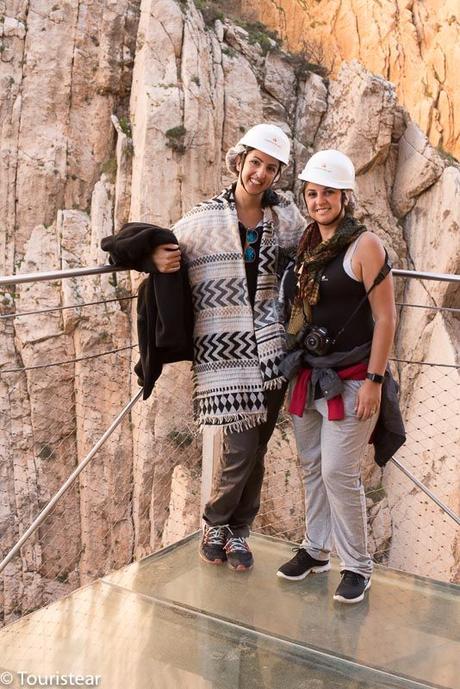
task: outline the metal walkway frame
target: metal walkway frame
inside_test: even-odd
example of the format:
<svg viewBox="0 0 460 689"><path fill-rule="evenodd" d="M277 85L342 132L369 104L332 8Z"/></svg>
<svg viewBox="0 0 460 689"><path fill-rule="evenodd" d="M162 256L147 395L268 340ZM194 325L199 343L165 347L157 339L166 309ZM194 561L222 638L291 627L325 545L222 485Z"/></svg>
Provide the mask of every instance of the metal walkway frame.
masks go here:
<svg viewBox="0 0 460 689"><path fill-rule="evenodd" d="M34 520L29 527L0 563L0 574L22 547L43 522L61 497L65 494L98 451L141 397L143 390L142 387L123 408L83 460L70 475L64 483ZM94 267L13 275L0 277L0 286L6 286L40 281L61 280L73 277L89 276L107 273L126 271L125 268L107 265ZM221 450L221 444L219 440L219 429L211 427L205 430L203 442L203 457L201 503L205 502L210 493L215 463ZM413 475L399 460L392 458L391 462L402 472L460 527L460 516L456 514L446 505L428 488ZM415 271L392 269L393 275L400 277L460 283L460 275L439 274Z"/></svg>

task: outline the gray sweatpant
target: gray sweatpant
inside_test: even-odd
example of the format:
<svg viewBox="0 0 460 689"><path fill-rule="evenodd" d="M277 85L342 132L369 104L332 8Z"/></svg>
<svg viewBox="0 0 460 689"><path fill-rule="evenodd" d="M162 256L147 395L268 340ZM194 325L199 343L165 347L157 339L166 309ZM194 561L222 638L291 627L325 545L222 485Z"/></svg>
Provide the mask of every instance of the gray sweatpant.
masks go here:
<svg viewBox="0 0 460 689"><path fill-rule="evenodd" d="M315 400L310 408L304 410L303 417L292 416L306 499L306 531L302 545L312 557L321 560L328 560L333 543L341 560L341 567L368 577L372 574L372 561L367 550L367 526L365 497L360 474L360 460L377 419L377 414L364 422L357 418L354 409L357 393L363 381L344 381L343 397L345 413L343 420L328 421L327 401L323 398Z"/></svg>

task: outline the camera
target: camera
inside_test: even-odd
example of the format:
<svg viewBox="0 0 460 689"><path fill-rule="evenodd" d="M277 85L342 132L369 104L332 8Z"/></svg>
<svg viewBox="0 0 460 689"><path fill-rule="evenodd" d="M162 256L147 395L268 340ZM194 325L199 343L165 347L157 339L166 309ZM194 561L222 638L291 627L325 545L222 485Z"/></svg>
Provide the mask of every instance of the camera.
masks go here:
<svg viewBox="0 0 460 689"><path fill-rule="evenodd" d="M326 328L322 326L307 324L300 333L298 337L297 343L302 347L312 354L319 356L323 356L329 353L335 342L335 340L329 336Z"/></svg>

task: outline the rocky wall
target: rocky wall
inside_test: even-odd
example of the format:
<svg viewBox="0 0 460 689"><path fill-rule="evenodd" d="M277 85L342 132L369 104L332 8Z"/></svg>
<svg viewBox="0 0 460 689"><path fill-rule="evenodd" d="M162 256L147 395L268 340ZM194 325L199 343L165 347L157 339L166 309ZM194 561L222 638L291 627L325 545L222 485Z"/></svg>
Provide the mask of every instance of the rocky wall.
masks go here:
<svg viewBox="0 0 460 689"><path fill-rule="evenodd" d="M396 267L442 272L458 272L458 218L454 208L460 182L459 166L443 159L398 103L394 87L355 61L343 64L335 79L328 81L270 43L270 49L237 23L202 15L191 1L143 0L138 10L131 4L66 7L59 10L9 9L23 25L9 41L0 79L12 85L0 95L4 273L104 264L106 257L99 249L99 240L130 218L169 226L195 203L219 190L230 179L223 165L225 153L247 127L263 119L278 123L293 141L294 160L283 175L282 185L298 194L297 173L313 150L334 145L350 155L357 165L358 216L383 239ZM2 313L110 299L108 304L44 314L31 320L1 320L0 366L4 370L64 359L74 362L45 373L42 369L1 375L0 484L0 526L3 548L9 548L70 471L79 463L138 386L130 371L136 357L86 359L95 352L130 347L136 343L134 308L124 298L140 282L140 275L119 274L19 287L3 295ZM1 592L6 622L78 585L164 545L199 526L200 443L191 421L190 364L166 367L150 400L139 403L129 422L120 427L45 526L5 570ZM458 575L458 542L436 512L424 516L421 498L391 467L382 474L369 457L364 467L367 488L373 490L369 505L371 547L392 565L415 571L426 562L419 552L403 545L430 522L436 548L444 552L434 576L451 579ZM302 536L303 499L288 421L283 423L272 441L258 529L292 538ZM458 340L457 320L445 313L402 308L395 352L399 359L432 360L454 365ZM428 450L421 450L415 427L404 456L419 477L435 473L444 499L454 508L460 492L451 475L459 466L431 435ZM453 305L454 296L448 284L395 280L399 299L427 306ZM418 417L421 369L397 365L407 419ZM41 37L48 29L63 51L58 70L53 46L47 72L37 57ZM51 113L33 112L32 102L42 102ZM447 394L453 395L457 372L453 371ZM459 439L452 427L449 440Z"/></svg>
<svg viewBox="0 0 460 689"><path fill-rule="evenodd" d="M435 147L439 147L459 159L460 154L460 123L459 118L460 92L457 86L456 68L459 58L460 32L460 14L457 0L388 0L370 2L366 0L326 0L311 2L304 0L240 0L239 10L246 19L260 21L278 32L288 49L305 54L310 61L323 64L336 77L344 61L357 60L367 69L395 84L399 100Z"/></svg>
<svg viewBox="0 0 460 689"><path fill-rule="evenodd" d="M0 230L2 274L49 270L106 262L99 248L100 238L112 231L115 196L117 217L127 218L120 187L124 175L120 172L115 193L112 184L116 169L112 115L126 122L139 14L136 2L73 3L19 2L0 2ZM117 301L107 308L48 312L40 316L1 320L0 355L2 369L20 369L1 378L2 417L0 449L2 512L0 531L1 551L6 554L110 422L116 409L127 397L126 373L121 377L122 399L113 385L105 400L92 363L71 363L90 352L131 342L128 316ZM90 577L128 560L133 552L129 499L118 504L117 483L130 485L130 463L125 463L133 439L128 435L100 463L99 476L85 475L64 498L18 557L8 566L2 580L0 608L7 622L73 588ZM117 298L119 291L109 284L107 276L85 283L39 283L12 287L2 292L1 313L60 308L94 298ZM70 360L69 364L44 369L30 367ZM97 414L87 412L98 405Z"/></svg>

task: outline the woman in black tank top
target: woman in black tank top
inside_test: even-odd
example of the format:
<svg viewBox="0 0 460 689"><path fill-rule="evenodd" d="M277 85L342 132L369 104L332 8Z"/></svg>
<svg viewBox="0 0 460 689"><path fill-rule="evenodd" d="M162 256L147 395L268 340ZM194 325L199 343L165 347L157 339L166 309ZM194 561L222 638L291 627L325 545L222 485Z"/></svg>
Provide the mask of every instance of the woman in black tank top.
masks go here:
<svg viewBox="0 0 460 689"><path fill-rule="evenodd" d="M339 351L348 351L371 340L373 335L374 323L369 302L366 298L366 291L362 282L351 277L345 270L344 261L348 246L326 265L322 272L319 290L319 300L311 309L311 324L325 327L334 339L334 350ZM346 324L346 319L359 306L359 313L345 330L339 335L340 328Z"/></svg>
<svg viewBox="0 0 460 689"><path fill-rule="evenodd" d="M307 526L304 540L294 557L278 569L278 577L300 580L312 571L327 571L330 553L334 544L341 561L342 579L334 596L338 602L353 603L361 601L370 585L372 562L367 549L367 525L365 500L360 478L360 459L379 415L381 389L394 336L396 317L391 274L383 270L381 282L374 285L374 280L386 263L386 253L378 237L356 221L353 216L354 167L350 159L339 151L330 150L313 154L299 178L305 182L303 193L309 215L313 222L307 227L299 247L296 269L297 287L288 332L303 350L303 367L291 387L291 411L307 498L306 506ZM347 249L359 238L351 263L352 274L343 267Z"/></svg>

